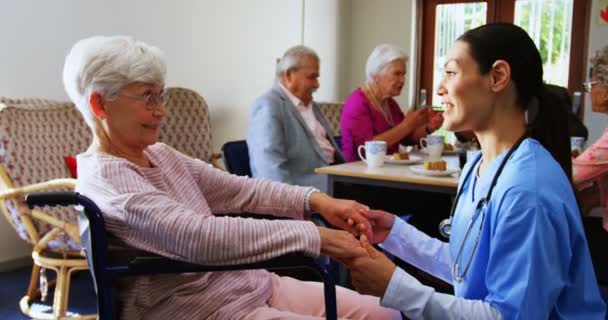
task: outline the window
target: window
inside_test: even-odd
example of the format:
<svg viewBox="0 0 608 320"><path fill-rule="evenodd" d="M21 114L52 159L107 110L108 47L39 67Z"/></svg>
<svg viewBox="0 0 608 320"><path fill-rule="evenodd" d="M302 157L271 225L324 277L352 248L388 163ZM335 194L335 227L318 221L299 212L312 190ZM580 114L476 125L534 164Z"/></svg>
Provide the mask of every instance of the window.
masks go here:
<svg viewBox="0 0 608 320"><path fill-rule="evenodd" d="M509 22L519 25L527 31L538 47L544 62L545 81L569 88L570 92L580 90L580 85L585 79L584 67L586 63L585 59L586 39L585 35L586 25L586 16L589 11L589 0L461 0L424 0L423 5L421 71L421 79L420 88L424 88L429 92L433 92L431 102L435 106L440 102L435 93L440 77L440 68L446 53L458 36L468 30L489 22Z"/></svg>

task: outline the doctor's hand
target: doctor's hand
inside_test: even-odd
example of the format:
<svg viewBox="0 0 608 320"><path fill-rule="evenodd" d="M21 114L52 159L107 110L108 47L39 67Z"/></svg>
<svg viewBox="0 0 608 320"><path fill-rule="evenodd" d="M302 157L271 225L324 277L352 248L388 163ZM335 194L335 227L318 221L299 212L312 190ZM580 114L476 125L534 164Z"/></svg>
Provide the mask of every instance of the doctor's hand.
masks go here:
<svg viewBox="0 0 608 320"><path fill-rule="evenodd" d="M354 235L366 234L371 238L371 225L368 219L364 214L369 211L369 207L352 200L337 199L320 192L314 192L310 198L310 207L313 212L318 212L332 225L347 231Z"/></svg>
<svg viewBox="0 0 608 320"><path fill-rule="evenodd" d="M361 236L360 242L362 247L364 248L368 255L355 258L347 262L347 266L351 269L352 282L355 290L363 294L373 295L382 298L388 286L392 276L397 267L391 260L382 253L378 251L373 247L365 236Z"/></svg>
<svg viewBox="0 0 608 320"><path fill-rule="evenodd" d="M366 250L362 248L360 242L352 235L346 231L330 229L323 227L318 227L321 240L321 254L330 256L339 261L353 259L358 257L367 256L368 254Z"/></svg>
<svg viewBox="0 0 608 320"><path fill-rule="evenodd" d="M388 212L381 210L370 210L362 214L370 221L373 236L370 238L368 237L369 241L374 244L384 242L388 236L391 230L395 220L395 216ZM349 220L349 224L353 224L356 222Z"/></svg>

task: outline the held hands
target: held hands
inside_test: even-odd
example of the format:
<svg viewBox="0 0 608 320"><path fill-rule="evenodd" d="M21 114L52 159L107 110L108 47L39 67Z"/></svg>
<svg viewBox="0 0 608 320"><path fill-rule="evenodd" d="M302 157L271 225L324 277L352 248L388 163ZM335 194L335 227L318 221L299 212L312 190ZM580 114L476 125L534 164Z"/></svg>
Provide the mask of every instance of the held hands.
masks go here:
<svg viewBox="0 0 608 320"><path fill-rule="evenodd" d="M370 221L371 227L371 231L372 237L368 238L373 244L384 242L388 236L394 224L395 216L388 212L381 210L370 210L362 214ZM354 221L349 219L348 223L351 225L354 225Z"/></svg>
<svg viewBox="0 0 608 320"><path fill-rule="evenodd" d="M366 234L371 234L375 244L383 241L387 238L394 223L395 216L388 212L380 210L366 210L358 210L358 213L346 219L345 223L350 230L361 230L361 223L357 223L355 218L360 218L369 225L359 241L347 232L319 227L319 231L321 239L321 253L330 256L351 269L352 282L356 290L361 293L382 297L386 290L396 268L395 264L383 254L375 249L371 244ZM337 200L326 196L333 201ZM362 206L352 200L356 205ZM338 200L348 202L347 200Z"/></svg>
<svg viewBox="0 0 608 320"><path fill-rule="evenodd" d="M367 256L367 252L361 246L358 240L351 234L345 231L326 228L324 227L318 227L321 240L321 254L331 256L340 261L352 259L362 256Z"/></svg>
<svg viewBox="0 0 608 320"><path fill-rule="evenodd" d="M387 257L373 247L364 235L360 238L360 245L367 254L349 259L342 260L351 270L352 283L355 289L360 293L382 297L386 291L393 274L396 269L396 265Z"/></svg>
<svg viewBox="0 0 608 320"><path fill-rule="evenodd" d="M318 212L331 224L337 227L347 231L354 235L367 234L369 238L373 235L371 232L372 228L368 219L364 214L369 211L369 207L352 200L336 199L329 196L323 193L315 192L310 196L310 206L313 211Z"/></svg>

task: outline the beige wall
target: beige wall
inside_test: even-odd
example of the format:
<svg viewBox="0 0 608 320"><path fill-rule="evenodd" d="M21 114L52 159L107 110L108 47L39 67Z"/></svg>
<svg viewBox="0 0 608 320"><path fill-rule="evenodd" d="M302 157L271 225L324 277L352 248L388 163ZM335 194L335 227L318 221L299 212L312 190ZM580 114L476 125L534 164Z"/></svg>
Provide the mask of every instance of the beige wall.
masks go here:
<svg viewBox="0 0 608 320"><path fill-rule="evenodd" d="M0 2L0 74L0 95L15 97L33 96L60 99L68 99L61 84L61 72L65 55L73 43L79 39L93 35L127 34L159 47L165 52L168 68L167 85L193 88L202 94L210 105L214 149L218 150L225 141L244 138L246 134L249 105L255 97L267 90L273 83L275 60L289 47L303 42L319 52L322 60L321 88L316 95L317 100L337 100L340 83L344 81L344 73L337 69L343 65L343 39L337 33L346 32L343 20L350 4L350 0L183 0L175 1L119 0L89 1L59 0L49 1L22 0ZM28 246L18 239L4 218L0 218L0 263L28 255Z"/></svg>
<svg viewBox="0 0 608 320"><path fill-rule="evenodd" d="M348 46L349 71L348 80L342 88L342 95L345 99L353 90L363 84L365 77L365 64L369 55L375 46L382 43L389 43L399 46L412 57L412 14L416 1L408 0L352 0L351 28L348 36L351 42ZM402 94L397 99L403 110L410 105L410 95L408 88L404 88ZM408 82L413 78L413 58L408 65Z"/></svg>

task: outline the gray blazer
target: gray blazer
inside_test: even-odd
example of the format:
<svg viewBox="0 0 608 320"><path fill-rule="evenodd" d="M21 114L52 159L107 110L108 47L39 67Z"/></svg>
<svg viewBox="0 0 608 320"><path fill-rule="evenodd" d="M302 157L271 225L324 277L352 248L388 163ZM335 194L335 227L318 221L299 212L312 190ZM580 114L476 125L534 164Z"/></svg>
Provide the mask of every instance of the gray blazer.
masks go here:
<svg viewBox="0 0 608 320"><path fill-rule="evenodd" d="M307 186L313 186L323 191L327 190L327 176L313 173L315 168L328 165L322 150L299 112L288 97L276 83L272 89L254 101L250 112L249 125L247 139L252 175L258 178L266 178L294 185ZM313 111L317 119L324 128L332 145L336 149L335 162L344 162L344 158L335 142L330 124L320 111L318 104L313 103Z"/></svg>

